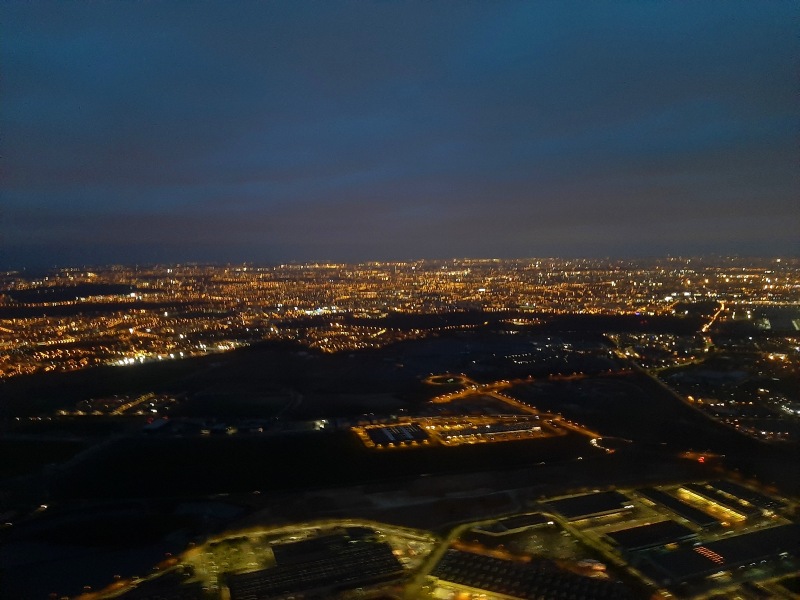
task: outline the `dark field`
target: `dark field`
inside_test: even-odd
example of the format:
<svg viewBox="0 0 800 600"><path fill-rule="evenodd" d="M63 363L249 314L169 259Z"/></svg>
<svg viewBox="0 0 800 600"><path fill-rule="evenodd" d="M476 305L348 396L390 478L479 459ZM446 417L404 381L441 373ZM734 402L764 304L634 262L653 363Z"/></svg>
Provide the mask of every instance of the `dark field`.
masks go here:
<svg viewBox="0 0 800 600"><path fill-rule="evenodd" d="M508 394L535 406L541 410L556 412L595 429L604 434L644 442L657 440L682 449L704 449L717 442L723 443L740 439L738 434L713 422L686 405L648 378L638 373L628 375L580 379L573 381L543 381L515 386Z"/></svg>
<svg viewBox="0 0 800 600"><path fill-rule="evenodd" d="M787 578L780 581L780 585L791 592L800 596L800 575Z"/></svg>
<svg viewBox="0 0 800 600"><path fill-rule="evenodd" d="M691 330L698 324L692 319L588 316L549 316L542 325L521 329L511 336L499 321L509 314L457 313L452 315L395 316L410 327L436 327L456 324L489 321L489 325L467 332L441 332L421 340L397 343L378 350L320 356L317 352L291 342L265 342L225 354L125 367L101 367L69 373L43 373L0 382L0 417L36 414L70 406L81 399L116 394L148 392L209 392L232 387L252 395L287 387L304 394L321 393L392 393L404 398L426 400L420 380L431 373L463 372L480 381L526 374L599 370L614 366L605 359L563 352L532 364L515 365L505 356L529 351L533 344L554 335L567 342L599 348L606 346L602 331L649 331L651 327L672 332ZM360 324L390 326L389 322L377 320ZM176 307L158 305L151 308L172 310ZM120 309L97 304L98 309ZM128 310L135 305L125 304Z"/></svg>
<svg viewBox="0 0 800 600"><path fill-rule="evenodd" d="M640 447L658 446L675 453L688 450L711 452L724 456L724 463L729 468L777 486L790 494L800 492L800 461L796 460L797 445L771 445L749 438L689 407L656 382L640 372L628 375L605 378L591 378L568 382L546 382L516 386L508 393L541 409L560 413L569 419L577 421L606 435L634 440L628 451L637 452Z"/></svg>
<svg viewBox="0 0 800 600"><path fill-rule="evenodd" d="M512 468L544 462L568 460L598 452L590 447L585 437L576 435L473 446L415 448L402 451L369 451L349 432L313 433L273 436L148 437L140 436L121 439L61 474L53 488L59 498L113 498L186 496L258 490L268 491L333 487L416 476L425 473L441 473Z"/></svg>
<svg viewBox="0 0 800 600"><path fill-rule="evenodd" d="M66 304L53 306L29 305L9 305L0 307L0 318L8 319L19 318L55 317L66 317L85 314L103 314L136 309L159 312L165 310L172 312L184 312L195 307L203 306L197 302L151 302L138 300L134 302L129 301L111 302L98 302L88 301L75 304Z"/></svg>
<svg viewBox="0 0 800 600"><path fill-rule="evenodd" d="M173 416L204 418L208 419L212 418L220 420L249 418L258 419L267 419L276 417L291 404L291 398L286 395L256 395L233 391L226 392L221 390L195 394L189 401L185 401L172 412Z"/></svg>
<svg viewBox="0 0 800 600"><path fill-rule="evenodd" d="M18 377L0 382L0 416L11 417L44 414L62 408L71 408L80 400L123 394L196 392L212 393L216 390L227 392L234 390L264 395L271 390L279 389L284 382L299 382L308 371L304 368L307 361L299 355L302 348L293 344L263 344L224 354L217 354L181 360L148 363L129 367L103 367L64 373L47 373Z"/></svg>
<svg viewBox="0 0 800 600"><path fill-rule="evenodd" d="M749 439L693 410L644 373L608 374L629 366L611 356L605 338L588 324L645 327L642 317L584 319L566 317L511 333L500 327L489 326L472 331L449 331L418 340L396 343L379 350L325 355L290 342L267 342L237 351L180 361L22 377L0 383L0 411L11 423L16 416L51 414L58 408L73 408L77 401L116 394L169 393L185 398L174 414L207 419L261 418L308 419L386 415L405 409L412 415L445 389L423 382L430 374L461 373L480 383L533 374L535 383L516 386L508 393L543 410L557 412L604 434L636 441L634 446L661 445L673 453L691 449L726 454L726 465L785 488L800 487L799 461L790 459L793 448L768 446ZM208 439L150 439L137 435L120 441L78 466L58 483L64 497L185 495L257 489L301 488L345 484L421 473L500 468L578 456L570 438L568 450L558 449L558 439L471 447L422 449L378 457L369 455L344 433L277 438L240 436ZM72 455L72 446L59 446L19 460L12 474ZM43 426L46 432L96 436L96 432L71 430L68 421ZM570 373L580 370L587 376L570 381L547 380L547 373ZM686 320L666 319L664 327L683 328ZM584 332L568 331L568 327L587 326ZM530 360L522 365L512 360Z"/></svg>
<svg viewBox="0 0 800 600"><path fill-rule="evenodd" d="M0 437L0 478L17 476L37 471L49 464L59 463L67 460L86 448L88 446L83 441L38 439L13 439Z"/></svg>
<svg viewBox="0 0 800 600"><path fill-rule="evenodd" d="M71 301L83 297L100 296L123 295L136 291L135 287L127 285L113 284L97 284L84 283L74 286L47 286L21 290L14 290L8 293L13 302L24 303L37 303Z"/></svg>
<svg viewBox="0 0 800 600"><path fill-rule="evenodd" d="M121 547L144 546L158 542L166 535L180 529L193 527L197 524L194 518L188 516L147 513L143 511L113 511L108 510L92 513L77 514L69 518L52 519L38 528L29 527L25 534L25 538L30 541L53 544L74 545L85 547L97 546L104 547Z"/></svg>

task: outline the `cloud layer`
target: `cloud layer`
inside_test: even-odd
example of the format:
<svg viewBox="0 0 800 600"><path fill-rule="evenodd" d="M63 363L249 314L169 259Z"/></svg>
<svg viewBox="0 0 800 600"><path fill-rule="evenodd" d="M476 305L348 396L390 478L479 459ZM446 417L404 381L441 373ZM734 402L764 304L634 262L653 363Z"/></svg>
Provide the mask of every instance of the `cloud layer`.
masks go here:
<svg viewBox="0 0 800 600"><path fill-rule="evenodd" d="M469 256L644 256L671 253L797 254L800 228L797 75L800 46L795 27L800 10L791 2L445 3L409 2L305 2L23 3L5 6L2 39L3 206L0 210L1 262L8 266L103 262L337 260Z"/></svg>

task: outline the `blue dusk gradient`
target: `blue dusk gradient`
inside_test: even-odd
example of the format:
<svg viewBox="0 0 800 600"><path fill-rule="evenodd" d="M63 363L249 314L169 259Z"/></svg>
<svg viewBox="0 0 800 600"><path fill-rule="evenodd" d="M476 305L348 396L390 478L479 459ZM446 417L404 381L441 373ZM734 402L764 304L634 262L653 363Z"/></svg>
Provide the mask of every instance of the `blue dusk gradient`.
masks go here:
<svg viewBox="0 0 800 600"><path fill-rule="evenodd" d="M798 85L800 4L796 2L560 2L287 1L283 2L5 2L0 10L2 197L0 208L0 268L118 262L363 260L450 257L602 256L635 257L676 254L800 255L800 171Z"/></svg>

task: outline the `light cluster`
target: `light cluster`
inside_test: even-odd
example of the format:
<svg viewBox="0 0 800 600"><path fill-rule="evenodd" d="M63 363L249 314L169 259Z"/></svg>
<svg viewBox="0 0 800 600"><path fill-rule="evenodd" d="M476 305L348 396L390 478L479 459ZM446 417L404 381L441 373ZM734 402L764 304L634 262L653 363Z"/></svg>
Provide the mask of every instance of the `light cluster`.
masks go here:
<svg viewBox="0 0 800 600"><path fill-rule="evenodd" d="M649 261L534 259L521 260L463 259L440 261L287 264L267 267L196 265L59 269L44 277L29 277L19 272L0 273L0 377L47 371L65 371L106 364L123 366L150 361L176 359L224 351L267 339L290 339L330 352L379 347L397 341L419 337L442 328L440 324L411 321L406 317L473 312L508 314L511 322L537 322L540 318L555 315L686 315L696 305L707 302L720 320L749 321L766 330L772 326L765 308L797 305L800 300L800 261L789 258L751 261L732 258L709 260L671 258ZM800 319L790 323L800 329Z"/></svg>

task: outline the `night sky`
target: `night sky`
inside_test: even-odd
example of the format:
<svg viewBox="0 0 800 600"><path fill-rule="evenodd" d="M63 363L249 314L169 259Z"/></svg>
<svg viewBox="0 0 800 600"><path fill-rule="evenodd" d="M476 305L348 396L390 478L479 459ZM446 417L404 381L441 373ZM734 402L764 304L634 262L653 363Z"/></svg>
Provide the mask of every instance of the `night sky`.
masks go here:
<svg viewBox="0 0 800 600"><path fill-rule="evenodd" d="M303 1L278 2L6 2L0 7L2 190L0 209L0 267L195 261L270 263L280 261L542 256L635 257L708 254L800 255L800 83L800 5L796 2L543 2Z"/></svg>

